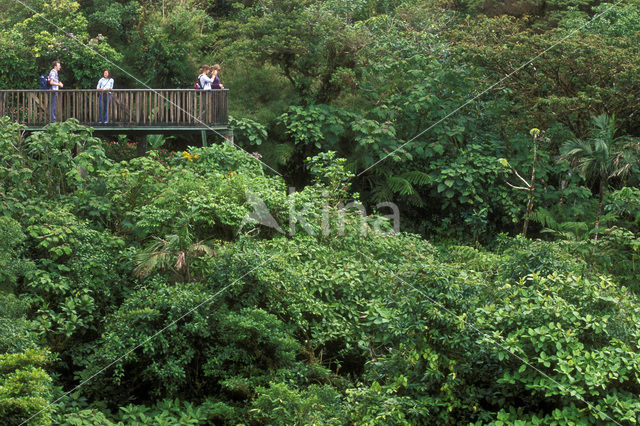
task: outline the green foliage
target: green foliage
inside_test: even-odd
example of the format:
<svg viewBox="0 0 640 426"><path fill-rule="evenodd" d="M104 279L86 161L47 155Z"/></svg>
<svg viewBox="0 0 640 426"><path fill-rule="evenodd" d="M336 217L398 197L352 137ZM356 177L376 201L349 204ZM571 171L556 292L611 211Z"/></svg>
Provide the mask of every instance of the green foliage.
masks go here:
<svg viewBox="0 0 640 426"><path fill-rule="evenodd" d="M93 137L91 129L78 124L77 120L71 119L66 122L50 124L41 132L35 132L24 140L19 128L4 117L0 123L4 133L0 141L0 152L4 153L0 173L5 186L5 191L24 199L42 192L54 197L83 187L88 183L84 176L85 172L92 175L109 164L99 139Z"/></svg>
<svg viewBox="0 0 640 426"><path fill-rule="evenodd" d="M489 329L481 340L488 342L498 338L504 345L492 354L493 362L506 360L498 374L498 384L502 386L501 397L493 402L501 405L525 398L527 402L518 412L521 418L548 422L554 419L563 422L603 421L612 418L621 421L634 421L638 415L640 407L634 394L638 393L637 370L637 300L624 294L626 289L618 287L605 279L585 280L572 275L565 277L555 275L545 278L534 275L530 285L513 287L509 284L496 289L495 300L501 300L479 310L477 325ZM527 412L527 407L539 407L546 404L550 403L544 413ZM529 362L527 366L507 353L514 353ZM587 409L582 401L587 401L594 408Z"/></svg>
<svg viewBox="0 0 640 426"><path fill-rule="evenodd" d="M236 119L230 116L229 119L229 125L234 131L234 140L241 145L250 146L257 146L267 141L267 130L265 126L253 120L246 118L240 119Z"/></svg>
<svg viewBox="0 0 640 426"><path fill-rule="evenodd" d="M0 260L0 289L13 289L20 277L23 276L30 264L23 259L22 256L24 249L24 242L26 237L19 223L10 217L6 216L0 216L0 251L4 254Z"/></svg>
<svg viewBox="0 0 640 426"><path fill-rule="evenodd" d="M605 414L617 419L621 416L630 421L638 414L638 406L633 396L637 391L636 330L637 300L623 289L602 278L587 280L571 274L564 276L553 273L545 279L535 272L526 280L504 282L497 273L504 269L502 256L492 256L465 248L457 248L452 258L449 248L443 255L461 266L473 258L472 268L483 273L484 279L470 271L461 272L456 280L447 280L447 288L454 293L466 287L470 293L447 300L443 293L430 294L439 288L433 285L447 277L427 273L425 278L432 284L424 287L413 277L402 278L426 295L438 324L424 327L415 318L405 323L425 332L411 334L409 330L397 329L402 350L392 352L371 365L373 369L370 380L376 380L369 392L411 397L410 401L398 397L394 401L403 414L433 422L495 420L507 418L547 423L555 419L566 422L596 422L607 419ZM411 316L411 300L406 300L397 322L405 315ZM525 252L523 238L511 242ZM580 397L597 408L587 410ZM458 331L445 332L447 322ZM490 279L493 284L485 286L479 282ZM618 370L621 365L628 365L629 369Z"/></svg>
<svg viewBox="0 0 640 426"><path fill-rule="evenodd" d="M637 119L630 113L637 108L635 99L629 95L637 80L639 63L637 54L638 44L632 31L621 37L610 37L605 30L601 34L584 25L589 17L583 16L570 26L576 30L568 38L570 29L559 29L543 31L527 28L526 21L502 17L467 20L464 25L453 29L449 37L456 42L456 49L465 60L484 67L487 71L481 79L486 88L523 65L532 56L531 52L545 52L544 60L537 61L504 81L512 98L525 110L524 117L536 117L534 122L546 127L548 123L562 122L579 138L588 134L590 117L606 112L620 118L622 129L632 128ZM550 49L562 39L562 50ZM608 27L605 17L597 27ZM612 15L620 14L614 7Z"/></svg>
<svg viewBox="0 0 640 426"><path fill-rule="evenodd" d="M234 417L235 409L223 403L207 400L200 404L194 404L187 401L181 401L177 399L164 399L151 406L128 404L130 405L120 407L116 415L106 415L101 411L94 409L86 409L60 415L56 418L58 424L69 426L93 426L97 424L108 426L118 426L132 424L167 425L168 424L185 426L192 425L204 425L214 421L231 421Z"/></svg>
<svg viewBox="0 0 640 426"><path fill-rule="evenodd" d="M134 240L142 242L154 236L164 238L168 235L178 235L183 249L196 242L213 239L231 239L242 225L245 218L251 212L247 197L248 192L258 193L268 206L272 206L275 200L282 200L284 184L281 180L265 176L258 161L245 153L227 145L218 145L205 148L195 148L170 158L166 166L156 154L119 163L103 174L105 190L101 195L105 198L104 216L107 222Z"/></svg>
<svg viewBox="0 0 640 426"><path fill-rule="evenodd" d="M349 195L349 189L351 185L351 180L355 175L345 170L346 159L340 158L336 159L334 150L329 152L319 154L313 157L309 157L306 161L310 173L320 185L323 190L327 191L335 201L345 201Z"/></svg>
<svg viewBox="0 0 640 426"><path fill-rule="evenodd" d="M258 396L254 401L249 412L251 421L261 424L286 425L291 423L300 424L312 424L317 425L321 424L336 425L344 424L346 420L340 395L333 387L313 385L301 391L291 387L284 383L273 383L270 387L266 388L261 387L257 389Z"/></svg>
<svg viewBox="0 0 640 426"><path fill-rule="evenodd" d="M606 216L613 216L608 228L603 231L600 243L600 256L595 260L601 269L610 273L620 280L620 283L625 285L637 293L640 289L637 282L637 264L639 259L640 241L638 237L640 220L640 190L636 188L625 187L617 191L610 193L604 208Z"/></svg>
<svg viewBox="0 0 640 426"><path fill-rule="evenodd" d="M29 349L23 352L6 354L0 354L0 419L6 424L19 424L34 416L36 416L25 424L32 425L51 425L51 409L49 403L52 391L51 386L51 378L44 369L49 360L47 351L37 349Z"/></svg>
<svg viewBox="0 0 640 426"><path fill-rule="evenodd" d="M616 137L617 130L614 116L601 115L593 119L593 130L591 138L584 140L573 140L565 142L560 149L564 159L570 160L575 168L588 180L605 181L605 186L611 177L618 176L629 169L629 162L621 149L629 142L629 137Z"/></svg>
<svg viewBox="0 0 640 426"><path fill-rule="evenodd" d="M210 401L206 401L202 404L198 405L185 401L167 399L158 402L153 407L129 405L124 407L120 407L118 425L125 424L135 424L164 425L168 424L184 426L193 425L201 425L210 424L211 421L231 420L234 413L234 409L223 403Z"/></svg>
<svg viewBox="0 0 640 426"><path fill-rule="evenodd" d="M254 386L267 384L270 379L289 374L285 368L293 365L297 343L284 332L284 325L276 317L256 308L248 308L238 312L231 312L215 298L216 292L205 290L201 284L184 284L179 288L169 287L161 280L157 279L135 293L112 315L107 318L105 333L84 376L90 376L93 368L116 359L120 355L144 342L140 349L129 353L117 362L101 383L91 386L93 394L104 395L123 402L131 394L143 396L149 392L152 397L181 395L193 397L222 387L229 396L252 396ZM168 333L157 334L156 330L167 328ZM179 327L180 333L173 333Z"/></svg>
<svg viewBox="0 0 640 426"><path fill-rule="evenodd" d="M596 216L594 241L598 240L599 225L605 193L609 185L610 178L627 176L635 164L640 161L640 143L629 140L627 136L616 137L617 130L614 116L610 117L603 114L593 119L593 125L592 135L589 139L581 140L571 140L564 143L561 147L562 158L566 160L583 175L587 181L595 181L599 189L598 207Z"/></svg>
<svg viewBox="0 0 640 426"><path fill-rule="evenodd" d="M349 78L360 61L360 54L365 45L366 37L361 28L337 16L331 7L320 2L307 1L301 2L286 0L272 0L264 4L257 3L247 11L253 16L240 25L232 21L221 27L222 38L232 32L236 36L224 49L225 56L239 56L249 58L258 63L275 65L278 72L290 82L300 98L309 103L315 102L324 103L336 98L348 83Z"/></svg>
<svg viewBox="0 0 640 426"><path fill-rule="evenodd" d="M101 411L94 409L85 409L62 416L58 416L56 419L58 424L68 426L93 426L97 424L108 426L113 426L114 424Z"/></svg>
<svg viewBox="0 0 640 426"><path fill-rule="evenodd" d="M167 333L161 334L138 351L129 353L115 364L100 381L86 385L91 392L108 396L113 401L125 401L131 395L144 396L148 391L155 395L168 397L185 390L187 385L196 386L196 381L201 381L186 368L194 361L201 358L199 343L204 343L211 332L207 323L208 314L196 310L186 321L191 332L185 335L181 333L173 333L177 326L172 326ZM116 360L120 356L152 337L156 332L180 317L207 298L197 285L187 285L180 288L169 287L160 279L156 279L130 296L119 309L106 319L105 330L102 341L95 348L96 353L90 359L83 377L88 377L101 366ZM161 362L151 362L150 357L161 358ZM149 301L153 301L153 305L149 307ZM139 363L139 368L132 368Z"/></svg>
<svg viewBox="0 0 640 426"><path fill-rule="evenodd" d="M69 0L59 1L53 4L41 0L29 5L36 11L29 10L28 17L19 14L3 19L3 29L0 33L0 45L12 45L11 52L0 55L0 68L9 71L0 82L0 88L38 89L37 76L50 70L52 60L59 60L63 65L59 80L65 84L65 88L93 88L107 65L105 58L118 63L123 56L111 47L101 35L91 36L87 30L87 21L80 11L80 3Z"/></svg>
<svg viewBox="0 0 640 426"><path fill-rule="evenodd" d="M288 112L284 114L279 118L286 128L286 132L293 140L296 144L314 146L319 149L323 147L328 148L334 148L346 131L347 123L355 117L348 112L341 109L330 107L326 105L312 105L308 107L294 106L289 108Z"/></svg>
<svg viewBox="0 0 640 426"><path fill-rule="evenodd" d="M285 325L276 316L258 308L244 308L237 312L232 312L220 317L217 328L220 335L220 343L209 350L203 372L210 380L217 381L222 388L233 395L247 397L258 391L255 387L275 378L290 378L295 370L295 356L300 344L290 334Z"/></svg>
<svg viewBox="0 0 640 426"><path fill-rule="evenodd" d="M142 8L141 4L135 0L126 2L118 3L110 2L103 0L98 0L93 3L93 7L85 11L89 25L89 30L92 34L100 32L111 40L114 44L120 45L126 43L130 43L135 36L135 30L140 23Z"/></svg>
<svg viewBox="0 0 640 426"><path fill-rule="evenodd" d="M53 365L57 385L68 388L114 362L57 410L51 421L64 424L113 423L199 424L233 422L282 424L296 422L344 424L478 423L522 418L534 421L597 421L602 415L585 409L577 394L608 415L630 418L637 414L637 306L636 297L604 276L582 278L591 246L499 236L489 253L478 242L494 231L502 187L489 187L503 176L498 153L507 147L473 142L431 151L429 163L405 177L426 196L450 199L448 206L436 208L468 228L477 248L447 245L436 248L419 237L406 234L385 235L377 230L379 219L341 210L342 204L358 196L348 191L352 176L348 160L329 150L309 158L307 165L314 184L288 195L283 179L266 176L255 158L226 144L188 150L168 158L153 150L149 156L111 164L96 153L94 170L55 195L45 194L24 202L8 197L5 208L16 219L0 218L5 251L14 259L4 271L10 290L0 322L10 324L0 335L2 349L23 354L44 342L60 355ZM611 194L601 246L602 258L596 272L633 270L637 224L635 192L630 189ZM538 209L537 220L550 229L580 217L589 201L589 189L574 189L575 179L563 198L551 189L541 200L560 200L554 210ZM284 227L294 217L286 235L256 223L256 199L261 200L275 221ZM40 152L60 152L55 163L62 170L74 170L76 157L65 157L62 143ZM44 147L56 140L71 144L80 139L51 132L38 135ZM37 161L27 155L9 158L39 171ZM408 155L394 160L392 169L402 172L401 161L416 162ZM506 352L507 348L541 371L533 370ZM7 152L25 141L8 138ZM463 203L459 197L469 190L474 202ZM549 176L546 156L541 176Z"/></svg>
<svg viewBox="0 0 640 426"><path fill-rule="evenodd" d="M229 110L230 116L241 121L245 119L254 120L267 128L271 136L276 130L273 126L277 117L286 111L288 107L299 98L287 79L279 71L278 67L266 64L261 67L255 66L250 58L238 58L238 54L233 54L228 59L232 61L221 70L226 87L232 88L234 101L229 103ZM228 32L219 40L222 42L228 39ZM262 155L268 155L269 149L262 149ZM223 23L223 27L229 24Z"/></svg>
<svg viewBox="0 0 640 426"><path fill-rule="evenodd" d="M129 33L131 38L130 47L125 47L126 51L125 58L135 66L132 70L135 76L150 86L165 88L190 86L195 77L194 54L203 50L208 44L204 33L211 28L212 20L198 5L194 0L185 2L171 2L159 7L148 9L142 16L137 30ZM133 83L139 85L139 80Z"/></svg>
<svg viewBox="0 0 640 426"><path fill-rule="evenodd" d="M639 13L638 4L638 0L631 0L631 1L619 4L609 3L596 4L592 11L597 15L590 25L586 25L586 20L590 18L586 14L580 15L576 14L572 19L567 19L563 22L563 26L572 29L579 28L584 32L597 34L602 36L615 37L622 41L625 38L638 38L640 28L638 19Z"/></svg>
<svg viewBox="0 0 640 426"><path fill-rule="evenodd" d="M585 272L586 266L584 260L575 257L575 253L548 242L538 240L532 241L525 238L518 238L514 239L504 239L498 242L498 249L503 255L498 267L501 274L507 281L512 283L521 280L530 280L533 274L543 277L553 274L567 274L571 273L580 274Z"/></svg>
<svg viewBox="0 0 640 426"><path fill-rule="evenodd" d="M144 277L156 269L166 269L172 271L175 278L179 279L184 282L192 281L190 264L195 260L203 256L212 256L216 253L213 248L203 241L197 242L190 241L186 235L186 241L179 235L173 235L167 235L165 239L155 237L155 241L150 244L136 256L136 267L135 272L139 277Z"/></svg>
<svg viewBox="0 0 640 426"><path fill-rule="evenodd" d="M113 310L122 296L126 273L120 260L120 251L124 245L122 240L108 233L90 229L85 222L79 220L63 208L56 208L52 206L52 210L34 214L27 222L26 232L29 237L27 241L30 255L36 257L35 266L25 274L24 284L20 290L21 297L30 303L30 311L42 337L53 350L63 353L61 364L68 366L85 365L87 347L81 343L94 338L102 329L103 315Z"/></svg>
<svg viewBox="0 0 640 426"><path fill-rule="evenodd" d="M17 353L22 352L28 349L34 349L37 347L38 339L36 335L36 324L25 317L28 310L27 303L19 299L13 294L0 293L0 332L0 353Z"/></svg>
<svg viewBox="0 0 640 426"><path fill-rule="evenodd" d="M638 145L638 0L613 5L589 0L504 2L285 0L231 2L153 1L35 3L37 13L0 0L0 87L32 87L53 58L62 60L64 87L93 87L105 63L74 41L86 43L137 77L115 76L118 86L190 87L200 63L222 63L238 143L255 154L224 144L167 153L162 136L147 140L154 150L140 159L125 137L106 145L72 120L24 137L24 127L0 117L0 365L0 423L18 423L85 379L92 379L34 420L35 424L486 424L599 424L611 420L633 424L640 416L637 261L640 236ZM534 125L544 129L547 140L537 159L532 233L554 241L508 237L523 217L526 194L509 191L503 158L517 171L529 170L532 146L526 131ZM437 248L416 234L382 234L380 216L363 216L355 202L394 202L400 209L404 229L435 237ZM282 171L284 178L268 175L258 158ZM544 57L519 70L525 60L544 50ZM590 237L595 222L600 235L596 244Z"/></svg>

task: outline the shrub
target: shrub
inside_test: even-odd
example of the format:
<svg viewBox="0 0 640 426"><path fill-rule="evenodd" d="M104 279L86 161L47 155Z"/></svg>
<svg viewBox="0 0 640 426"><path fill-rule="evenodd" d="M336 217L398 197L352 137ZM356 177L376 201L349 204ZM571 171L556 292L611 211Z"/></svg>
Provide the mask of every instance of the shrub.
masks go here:
<svg viewBox="0 0 640 426"><path fill-rule="evenodd" d="M0 354L0 421L4 424L20 424L38 413L38 415L28 422L29 425L51 425L51 416L49 402L51 395L52 380L43 368L48 362L48 352L38 349L29 349L23 352L8 354Z"/></svg>

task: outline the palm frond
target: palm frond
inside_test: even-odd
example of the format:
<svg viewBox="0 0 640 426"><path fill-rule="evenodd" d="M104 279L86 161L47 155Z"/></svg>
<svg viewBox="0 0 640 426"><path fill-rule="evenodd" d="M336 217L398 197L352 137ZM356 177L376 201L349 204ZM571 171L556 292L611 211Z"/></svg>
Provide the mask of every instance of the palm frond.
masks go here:
<svg viewBox="0 0 640 426"><path fill-rule="evenodd" d="M190 252L191 252L195 255L199 255L206 254L206 255L211 257L216 255L216 253L215 249L211 247L208 243L208 241L201 241L194 243L190 248Z"/></svg>

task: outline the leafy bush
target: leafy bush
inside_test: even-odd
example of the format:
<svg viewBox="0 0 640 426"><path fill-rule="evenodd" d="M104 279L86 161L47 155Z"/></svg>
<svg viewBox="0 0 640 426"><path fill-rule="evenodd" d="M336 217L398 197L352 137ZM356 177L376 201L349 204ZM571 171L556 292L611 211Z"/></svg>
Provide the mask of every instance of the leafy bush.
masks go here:
<svg viewBox="0 0 640 426"><path fill-rule="evenodd" d="M0 259L0 289L9 289L13 290L19 279L32 267L32 263L23 258L24 250L24 244L26 237L19 222L7 216L0 216L0 252L5 253Z"/></svg>
<svg viewBox="0 0 640 426"><path fill-rule="evenodd" d="M118 260L123 241L107 232L101 232L90 229L86 223L79 220L64 208L52 206L50 211L39 212L28 219L26 231L28 235L31 255L38 258L35 268L26 275L26 284L22 291L37 310L38 321L47 332L49 343L57 350L63 349L73 334L77 338L100 329L100 317L111 309L120 296L122 281L122 270Z"/></svg>
<svg viewBox="0 0 640 426"><path fill-rule="evenodd" d="M48 364L49 356L48 352L40 349L28 349L22 352L7 354L0 354L0 419L5 424L19 424L26 421L31 417L38 414L26 424L33 425L51 425L51 408L49 404L52 391L52 380L43 367Z"/></svg>
<svg viewBox="0 0 640 426"><path fill-rule="evenodd" d="M28 310L28 305L25 301L18 299L14 294L7 294L0 292L0 353L15 353L22 352L28 349L35 349L39 340L36 334L36 324L25 317Z"/></svg>
<svg viewBox="0 0 640 426"><path fill-rule="evenodd" d="M506 238L498 242L496 250L502 253L502 258L498 266L501 276L512 282L517 281L535 273L543 277L552 274L583 273L586 269L586 261L576 258L574 253L565 250L556 244L539 240L530 240L520 237L512 239Z"/></svg>
<svg viewBox="0 0 640 426"><path fill-rule="evenodd" d="M490 355L499 394L487 394L484 403L488 407L505 407L505 412L498 414L498 418L513 420L517 418L535 422L585 423L607 421L613 419L620 422L634 422L640 414L640 405L637 396L640 391L638 343L640 335L638 299L605 278L586 279L571 275L566 276L534 277L527 286L514 286L505 284L495 289L492 303L478 309L476 326L485 331L479 342L494 346L493 341L502 342Z"/></svg>
<svg viewBox="0 0 640 426"><path fill-rule="evenodd" d="M247 398L253 394L256 385L265 385L272 378L288 374L287 369L293 365L297 344L286 332L280 320L256 308L247 308L238 312L231 312L199 284L182 284L181 288L169 287L161 280L157 279L133 294L118 310L107 318L105 332L83 376L89 376L94 368L115 361L123 352L127 355L116 363L105 379L105 383L93 384L92 393L99 395L108 395L111 400L125 400L132 394L141 397L178 396L195 396L222 388L228 396ZM144 342L138 351L127 353L128 350ZM166 332L155 336L156 332L166 328Z"/></svg>
<svg viewBox="0 0 640 426"><path fill-rule="evenodd" d="M67 193L80 188L86 184L85 172L92 174L110 164L98 139L92 136L90 128L79 125L75 118L63 123L54 123L47 126L44 131L35 132L24 140L20 131L21 127L9 122L7 118L1 118L0 123L0 152L3 158L0 162L0 173L5 191L17 193L22 199L36 198L41 194L47 194L51 197Z"/></svg>
<svg viewBox="0 0 640 426"><path fill-rule="evenodd" d="M345 408L342 404L340 395L332 386L324 386L312 385L303 390L298 390L283 383L272 383L268 388L262 387L257 388L258 396L254 399L248 414L252 423L259 424L288 425L293 423L300 424L317 424L340 425L345 423Z"/></svg>

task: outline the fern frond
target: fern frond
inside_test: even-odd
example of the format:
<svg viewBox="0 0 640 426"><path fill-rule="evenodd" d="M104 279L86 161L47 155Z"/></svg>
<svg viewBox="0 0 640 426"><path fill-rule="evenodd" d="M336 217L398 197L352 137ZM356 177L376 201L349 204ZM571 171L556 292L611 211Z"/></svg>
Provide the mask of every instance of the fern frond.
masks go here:
<svg viewBox="0 0 640 426"><path fill-rule="evenodd" d="M372 191L372 199L376 202L381 202L388 201L393 199L393 192L388 186L383 184L374 188Z"/></svg>
<svg viewBox="0 0 640 426"><path fill-rule="evenodd" d="M539 208L531 213L530 220L531 220L540 224L544 227L555 229L557 228L557 223L552 214L549 210L543 208Z"/></svg>
<svg viewBox="0 0 640 426"><path fill-rule="evenodd" d="M415 190L409 181L401 177L397 176L393 176L388 179L386 183L393 192L402 196L414 195L416 192Z"/></svg>
<svg viewBox="0 0 640 426"><path fill-rule="evenodd" d="M420 186L426 186L431 184L432 180L429 174L419 171L412 171L405 173L401 176L413 185Z"/></svg>

